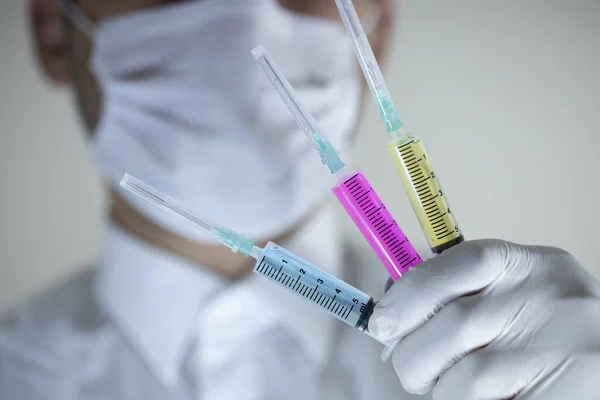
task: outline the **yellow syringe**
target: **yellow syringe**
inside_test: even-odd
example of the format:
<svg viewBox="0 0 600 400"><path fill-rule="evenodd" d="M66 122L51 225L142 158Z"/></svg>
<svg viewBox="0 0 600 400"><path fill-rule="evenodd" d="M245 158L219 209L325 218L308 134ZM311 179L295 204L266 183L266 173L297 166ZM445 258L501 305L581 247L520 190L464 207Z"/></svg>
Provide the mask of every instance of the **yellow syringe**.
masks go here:
<svg viewBox="0 0 600 400"><path fill-rule="evenodd" d="M347 30L352 39L353 47L377 106L381 117L393 139L388 145L388 152L392 159L423 231L433 252L437 254L463 241L464 239L452 212L430 160L420 139L416 133L404 133L404 125L394 104L365 32L351 0L335 0Z"/></svg>

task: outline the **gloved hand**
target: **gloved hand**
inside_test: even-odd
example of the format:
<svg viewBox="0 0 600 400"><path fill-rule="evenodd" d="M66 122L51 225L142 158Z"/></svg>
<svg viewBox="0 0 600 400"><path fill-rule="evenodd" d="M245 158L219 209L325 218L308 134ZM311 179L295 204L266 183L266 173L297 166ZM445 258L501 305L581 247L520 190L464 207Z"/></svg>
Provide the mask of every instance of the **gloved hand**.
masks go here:
<svg viewBox="0 0 600 400"><path fill-rule="evenodd" d="M497 240L482 240L463 243L412 269L396 281L376 307L369 323L369 330L373 337L387 343L400 340L392 355L394 367L404 388L411 393L423 394L433 389L433 400L488 399L578 399L600 399L600 284L569 254L556 248L524 246Z"/></svg>

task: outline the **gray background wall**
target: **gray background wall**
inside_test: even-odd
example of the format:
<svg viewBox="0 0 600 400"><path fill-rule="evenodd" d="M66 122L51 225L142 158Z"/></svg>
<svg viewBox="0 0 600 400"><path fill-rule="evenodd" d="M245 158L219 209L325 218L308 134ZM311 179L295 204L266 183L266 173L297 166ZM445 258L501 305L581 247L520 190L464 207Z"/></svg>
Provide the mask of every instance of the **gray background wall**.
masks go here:
<svg viewBox="0 0 600 400"><path fill-rule="evenodd" d="M461 227L468 238L497 237L518 242L560 246L574 253L588 269L600 276L596 246L600 236L597 177L600 166L597 117L600 112L600 2L596 0L404 0L392 58L385 73L409 129L417 130L424 140ZM0 310L93 261L96 256L105 198L67 93L44 84L37 73L29 46L24 0L0 1L0 273ZM409 236L422 249L427 245L384 150L387 139L370 102L355 151L355 164L365 172Z"/></svg>

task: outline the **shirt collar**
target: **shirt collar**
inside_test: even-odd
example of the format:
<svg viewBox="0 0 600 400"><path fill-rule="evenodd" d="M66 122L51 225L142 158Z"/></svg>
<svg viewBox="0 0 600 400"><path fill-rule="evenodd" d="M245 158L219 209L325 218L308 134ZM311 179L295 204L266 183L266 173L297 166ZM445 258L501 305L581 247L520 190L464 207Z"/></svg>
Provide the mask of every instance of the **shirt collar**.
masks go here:
<svg viewBox="0 0 600 400"><path fill-rule="evenodd" d="M180 367L190 343L196 333L196 319L206 305L220 302L224 298L246 296L249 290L255 293L271 307L268 313L277 315L277 321L287 328L313 363L323 364L328 358L332 349L337 321L325 312L261 277L251 273L246 279L234 284L192 262L142 242L111 223L105 227L102 257L95 289L100 304L153 372L167 384L173 384L178 380ZM281 244L289 250L303 256L328 272L340 276L342 265L341 244L332 220L336 216L329 212L322 212L314 218L301 230Z"/></svg>
<svg viewBox="0 0 600 400"><path fill-rule="evenodd" d="M225 281L205 269L200 268L189 261L142 242L114 225L110 224L105 228L101 262L95 289L99 302L133 347L158 377L168 382L174 381L185 350L191 338L195 319L204 301L225 288Z"/></svg>

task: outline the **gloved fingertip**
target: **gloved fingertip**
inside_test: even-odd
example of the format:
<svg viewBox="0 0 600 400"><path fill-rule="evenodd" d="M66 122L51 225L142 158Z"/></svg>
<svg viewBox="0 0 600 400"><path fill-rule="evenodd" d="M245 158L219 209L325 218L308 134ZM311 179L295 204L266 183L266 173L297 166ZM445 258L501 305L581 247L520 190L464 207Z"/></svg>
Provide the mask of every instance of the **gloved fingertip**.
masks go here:
<svg viewBox="0 0 600 400"><path fill-rule="evenodd" d="M436 382L425 382L419 381L414 374L406 370L407 367L403 360L400 360L396 353L392 357L392 362L396 373L399 378L402 385L405 390L409 393L417 395L424 395L431 391L435 385Z"/></svg>

